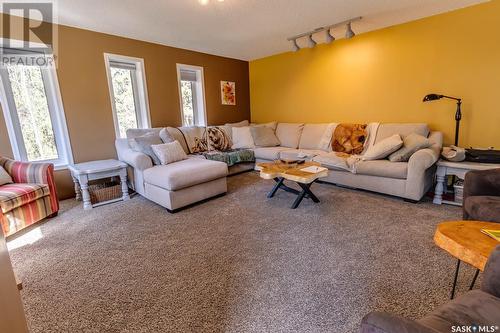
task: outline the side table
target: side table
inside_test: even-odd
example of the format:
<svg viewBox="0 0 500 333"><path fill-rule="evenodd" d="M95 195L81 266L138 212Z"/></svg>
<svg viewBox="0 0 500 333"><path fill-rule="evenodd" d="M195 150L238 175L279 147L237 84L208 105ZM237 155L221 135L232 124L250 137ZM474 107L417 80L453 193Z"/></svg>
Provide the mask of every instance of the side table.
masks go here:
<svg viewBox="0 0 500 333"><path fill-rule="evenodd" d="M443 204L441 203L456 205L461 205L453 201L442 200L444 199L442 197L444 192L445 186L446 176L453 175L461 179L464 179L467 172L473 170L487 170L491 169L500 168L500 164L480 163L464 161L465 162L453 162L444 160L440 160L437 162L436 183L435 192L433 202L435 204Z"/></svg>
<svg viewBox="0 0 500 333"><path fill-rule="evenodd" d="M79 199L80 192L83 200L84 209L91 209L98 206L118 201L125 201L130 199L128 191L127 178L127 164L117 160L109 159L111 160L101 160L82 163L70 165L69 168L75 184L75 191L78 199ZM119 176L123 195L121 198L116 199L100 203L96 205L92 205L88 188L89 181L112 177L116 176Z"/></svg>

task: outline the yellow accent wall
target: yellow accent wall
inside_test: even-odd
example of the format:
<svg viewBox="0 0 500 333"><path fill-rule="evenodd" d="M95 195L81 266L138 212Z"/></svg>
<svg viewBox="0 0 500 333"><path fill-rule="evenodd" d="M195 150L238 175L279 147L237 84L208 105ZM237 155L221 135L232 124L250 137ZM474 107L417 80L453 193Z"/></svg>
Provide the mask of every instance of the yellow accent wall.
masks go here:
<svg viewBox="0 0 500 333"><path fill-rule="evenodd" d="M303 49L298 52L288 52L250 62L251 117L254 122L280 121L285 122L427 122L433 130L444 131L446 144L454 141L454 117L456 106L455 101L445 100L422 103L423 97L428 93L439 93L463 98L463 114L460 139L460 145L480 147L493 146L500 150L500 1L494 1L359 35L350 40L338 40L329 45L322 44L313 49Z"/></svg>

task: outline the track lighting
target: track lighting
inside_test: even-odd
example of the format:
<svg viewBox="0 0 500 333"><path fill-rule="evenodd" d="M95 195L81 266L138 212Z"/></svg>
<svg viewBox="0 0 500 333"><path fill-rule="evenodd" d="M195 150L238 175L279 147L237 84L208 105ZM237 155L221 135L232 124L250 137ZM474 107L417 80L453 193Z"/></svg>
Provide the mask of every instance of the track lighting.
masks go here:
<svg viewBox="0 0 500 333"><path fill-rule="evenodd" d="M326 34L326 43L329 44L333 42L334 40L335 42L335 37L332 36L330 30L331 29L327 29L325 30Z"/></svg>
<svg viewBox="0 0 500 333"><path fill-rule="evenodd" d="M348 22L346 26L346 31L345 38L348 39L349 39L355 36L354 30L353 32L351 25L351 22Z"/></svg>
<svg viewBox="0 0 500 333"><path fill-rule="evenodd" d="M350 39L356 35L352 28L351 23L362 19L362 17L356 17L348 20L331 25L315 29L315 30L304 33L288 38L288 41L292 42L293 51L297 51L300 50L297 40L304 37L307 37L308 43L309 48L314 48L318 43L313 39L313 35L325 31L325 40L327 44L332 43L335 39L331 32L332 29L338 27L346 25L346 29L345 38Z"/></svg>
<svg viewBox="0 0 500 333"><path fill-rule="evenodd" d="M312 33L310 36L309 34L308 40L308 44L309 48L314 48L317 44L312 37Z"/></svg>

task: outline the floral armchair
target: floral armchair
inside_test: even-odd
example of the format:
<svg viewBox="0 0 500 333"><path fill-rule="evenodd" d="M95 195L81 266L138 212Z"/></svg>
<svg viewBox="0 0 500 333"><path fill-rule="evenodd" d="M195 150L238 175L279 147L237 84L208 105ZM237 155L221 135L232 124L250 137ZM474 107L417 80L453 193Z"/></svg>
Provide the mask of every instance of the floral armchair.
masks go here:
<svg viewBox="0 0 500 333"><path fill-rule="evenodd" d="M42 163L20 162L5 158L0 156L0 164L7 172L11 176L13 183L7 184L0 186L0 223L5 236L8 236L47 217L56 216L59 210L59 205L54 178L54 166L49 163Z"/></svg>

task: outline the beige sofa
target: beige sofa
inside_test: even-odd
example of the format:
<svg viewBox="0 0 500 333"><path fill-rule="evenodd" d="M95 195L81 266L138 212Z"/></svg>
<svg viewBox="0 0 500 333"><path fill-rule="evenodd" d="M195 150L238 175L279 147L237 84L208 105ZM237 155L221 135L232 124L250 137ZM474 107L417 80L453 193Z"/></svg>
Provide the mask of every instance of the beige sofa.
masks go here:
<svg viewBox="0 0 500 333"><path fill-rule="evenodd" d="M129 144L129 139L151 132L159 133L160 129L148 129L128 131L128 139L117 139L115 143L118 159L129 164L129 178L130 186L139 194L173 212L190 205L210 198L225 194L227 190L226 176L228 175L228 166L224 163L191 156L185 160L166 165L153 165L151 158L142 153L132 150Z"/></svg>
<svg viewBox="0 0 500 333"><path fill-rule="evenodd" d="M321 180L329 183L387 194L404 198L410 201L419 201L432 186L435 172L435 164L439 158L442 145L442 132L431 132L426 124L376 124L370 125L370 133L365 150L370 146L394 134L399 134L403 137L412 133L416 133L428 137L433 144L430 148L423 149L413 154L408 162L391 162L387 160L362 161L358 163L356 173L336 168L329 154L331 149L329 144L325 145L325 135L331 139L331 131L335 124L297 124L288 124L278 123L276 129L276 135L283 145L277 147L255 148L255 155L258 162L270 161L280 158L293 158L299 155L304 155L330 169L329 176Z"/></svg>
<svg viewBox="0 0 500 333"><path fill-rule="evenodd" d="M428 137L433 144L430 148L421 150L414 154L408 162L391 162L387 160L363 161L359 162L355 173L336 168L331 161L331 141L335 124L300 124L278 123L275 132L282 145L275 147L258 147L253 149L257 162L271 161L281 158L292 158L304 155L330 169L329 176L321 180L329 183L377 192L401 197L413 201L419 201L432 185L435 171L434 163L438 160L442 145L442 134L438 132L430 132L427 124L391 124L369 125L370 133L367 141L366 148L394 134L404 136L415 133ZM130 148L129 139L151 132L159 133L160 128L141 130L130 130L128 139L116 139L117 157L129 165L129 179L131 187L141 195L165 207L171 212L206 199L225 194L227 190L226 177L231 174L254 169L254 163L244 163L228 168L225 163L207 160L197 155L191 156L185 160L167 165L154 165L149 157ZM180 142L187 153L188 149L180 131L168 126L169 133Z"/></svg>

